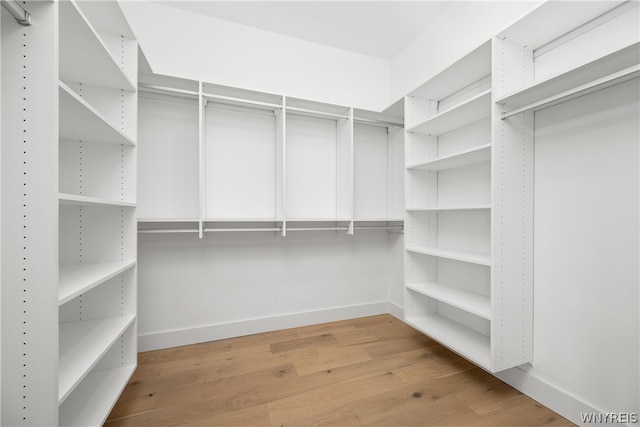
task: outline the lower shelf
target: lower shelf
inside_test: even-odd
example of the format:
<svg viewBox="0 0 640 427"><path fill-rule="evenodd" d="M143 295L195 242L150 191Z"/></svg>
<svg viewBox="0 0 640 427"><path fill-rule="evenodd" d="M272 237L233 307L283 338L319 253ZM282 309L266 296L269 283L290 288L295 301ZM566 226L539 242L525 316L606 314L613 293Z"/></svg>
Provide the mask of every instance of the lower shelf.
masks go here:
<svg viewBox="0 0 640 427"><path fill-rule="evenodd" d="M137 366L127 366L119 368L93 372L86 377L72 395L61 405L59 413L59 425L70 426L102 426Z"/></svg>
<svg viewBox="0 0 640 427"><path fill-rule="evenodd" d="M406 251L416 253L460 261L482 265L491 266L491 256L487 253L471 251L451 249L433 246L426 246L422 247L406 247Z"/></svg>
<svg viewBox="0 0 640 427"><path fill-rule="evenodd" d="M491 357L490 338L443 317L438 315L428 315L417 317L409 317L405 319L406 323L410 325L419 331L429 336L455 352L477 364L486 370L491 370Z"/></svg>
<svg viewBox="0 0 640 427"><path fill-rule="evenodd" d="M489 297L472 292L456 288L445 284L434 282L427 282L425 283L414 283L405 285L407 288L426 296L433 298L473 314L489 320L491 319L491 302Z"/></svg>
<svg viewBox="0 0 640 427"><path fill-rule="evenodd" d="M59 403L63 402L76 388L81 386L86 380L86 376L113 344L135 320L135 316L122 316L122 317L99 319L65 323L60 324L59 361Z"/></svg>

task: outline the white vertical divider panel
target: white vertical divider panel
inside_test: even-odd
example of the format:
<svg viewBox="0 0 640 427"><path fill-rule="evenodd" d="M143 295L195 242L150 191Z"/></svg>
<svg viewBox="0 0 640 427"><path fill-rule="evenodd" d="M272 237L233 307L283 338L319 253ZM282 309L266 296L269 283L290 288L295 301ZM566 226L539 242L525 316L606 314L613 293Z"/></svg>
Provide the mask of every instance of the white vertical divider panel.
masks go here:
<svg viewBox="0 0 640 427"><path fill-rule="evenodd" d="M287 139L287 97L283 96L278 130L280 134L279 138L280 142L278 146L280 151L278 157L280 160L280 168L278 168L278 176L280 179L280 187L281 189L280 202L277 207L280 209L280 217L282 221L282 229L281 233L282 237L286 237L287 233L287 213L286 209L287 203Z"/></svg>
<svg viewBox="0 0 640 427"><path fill-rule="evenodd" d="M493 124L492 173L493 182L491 227L493 231L492 248L493 267L491 272L493 321L491 326L495 344L492 348L492 357L496 371L529 361L533 358L533 198L534 146L534 118L532 112L524 113L506 120L500 120L503 107L494 103ZM522 86L532 82L534 77L532 53L529 47L519 46L508 40L493 38L493 84L495 95L513 90L514 85Z"/></svg>
<svg viewBox="0 0 640 427"><path fill-rule="evenodd" d="M2 383L2 425L21 426L56 425L58 421L57 389L58 385L57 365L58 333L58 258L58 211L57 188L58 127L56 110L58 103L58 41L56 36L58 20L57 2L30 2L22 5L32 16L34 25L22 27L2 9L2 71L1 75L2 109L2 180L1 202L2 212L2 285L1 289L2 339L1 373Z"/></svg>
<svg viewBox="0 0 640 427"><path fill-rule="evenodd" d="M281 107L275 111L275 183L275 212L274 212L276 223L280 223L282 227L281 233L284 237L286 234L286 220L284 211L285 187L285 164L285 144L286 122L286 112L285 97L281 97Z"/></svg>
<svg viewBox="0 0 640 427"><path fill-rule="evenodd" d="M0 195L0 286L2 282L2 235L2 198ZM2 139L2 88L2 79L0 76L0 139ZM0 19L0 69L2 69L2 28L2 19ZM0 337L2 332L2 292L0 289ZM2 151L0 147L0 190L2 187ZM0 424L2 421L2 388L0 385ZM2 340L0 339L0 375L2 371Z"/></svg>
<svg viewBox="0 0 640 427"><path fill-rule="evenodd" d="M348 227L347 234L354 235L354 144L353 140L354 132L353 109L351 106L348 111L348 119L337 119L336 162L336 218L348 221Z"/></svg>
<svg viewBox="0 0 640 427"><path fill-rule="evenodd" d="M198 85L198 136L199 158L198 169L199 167L199 208L198 231L198 235L201 240L204 236L204 219L206 216L206 207L207 203L206 196L207 191L206 186L206 148L205 137L206 133L205 126L206 126L205 115L206 101L203 95L203 82L199 80Z"/></svg>

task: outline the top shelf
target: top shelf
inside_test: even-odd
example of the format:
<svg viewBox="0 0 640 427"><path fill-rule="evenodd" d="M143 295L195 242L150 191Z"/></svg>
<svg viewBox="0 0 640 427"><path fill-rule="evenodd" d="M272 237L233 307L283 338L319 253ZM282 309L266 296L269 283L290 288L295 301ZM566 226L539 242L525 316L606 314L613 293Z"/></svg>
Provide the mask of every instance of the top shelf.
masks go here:
<svg viewBox="0 0 640 427"><path fill-rule="evenodd" d="M491 40L485 42L467 54L461 59L454 63L409 94L416 97L433 100L440 100L479 80L491 74Z"/></svg>
<svg viewBox="0 0 640 427"><path fill-rule="evenodd" d="M580 7L576 7L574 2L554 1L545 2L537 6L523 17L496 36L501 39L505 39L534 50L562 36L589 21L609 11L619 5L626 2L623 0L597 1L581 2ZM539 30L544 27L544 31Z"/></svg>
<svg viewBox="0 0 640 427"><path fill-rule="evenodd" d="M529 85L496 100L497 103L510 107L509 115L523 111L539 109L548 106L557 101L573 97L633 78L638 76L638 64L640 60L640 43L637 42L631 45L569 71L561 73L541 81Z"/></svg>
<svg viewBox="0 0 640 427"><path fill-rule="evenodd" d="M120 89L135 92L137 87L134 82L121 67L118 60L114 56L101 36L95 29L74 1L60 1L59 6L59 49L60 79L64 81Z"/></svg>

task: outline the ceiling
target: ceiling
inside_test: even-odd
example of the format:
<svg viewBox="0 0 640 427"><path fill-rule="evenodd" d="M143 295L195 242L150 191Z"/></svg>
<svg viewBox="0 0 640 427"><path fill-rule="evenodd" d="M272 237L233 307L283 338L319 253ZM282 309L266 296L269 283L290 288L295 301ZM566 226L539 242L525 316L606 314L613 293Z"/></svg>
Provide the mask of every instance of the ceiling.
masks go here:
<svg viewBox="0 0 640 427"><path fill-rule="evenodd" d="M203 0L195 1L186 0L174 1L156 0L157 3L289 36L369 56L390 60L444 10L451 1L311 1L307 0L287 1L207 1Z"/></svg>

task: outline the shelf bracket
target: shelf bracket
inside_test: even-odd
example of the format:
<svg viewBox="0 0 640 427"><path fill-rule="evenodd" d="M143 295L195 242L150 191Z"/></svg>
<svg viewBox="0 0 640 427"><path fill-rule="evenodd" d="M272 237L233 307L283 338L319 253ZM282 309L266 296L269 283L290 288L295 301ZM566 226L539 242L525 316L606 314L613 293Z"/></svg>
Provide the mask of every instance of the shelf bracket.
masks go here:
<svg viewBox="0 0 640 427"><path fill-rule="evenodd" d="M32 23L31 15L20 6L18 4L15 0L1 0L0 2L5 9L14 17L18 24L25 26L30 26Z"/></svg>

